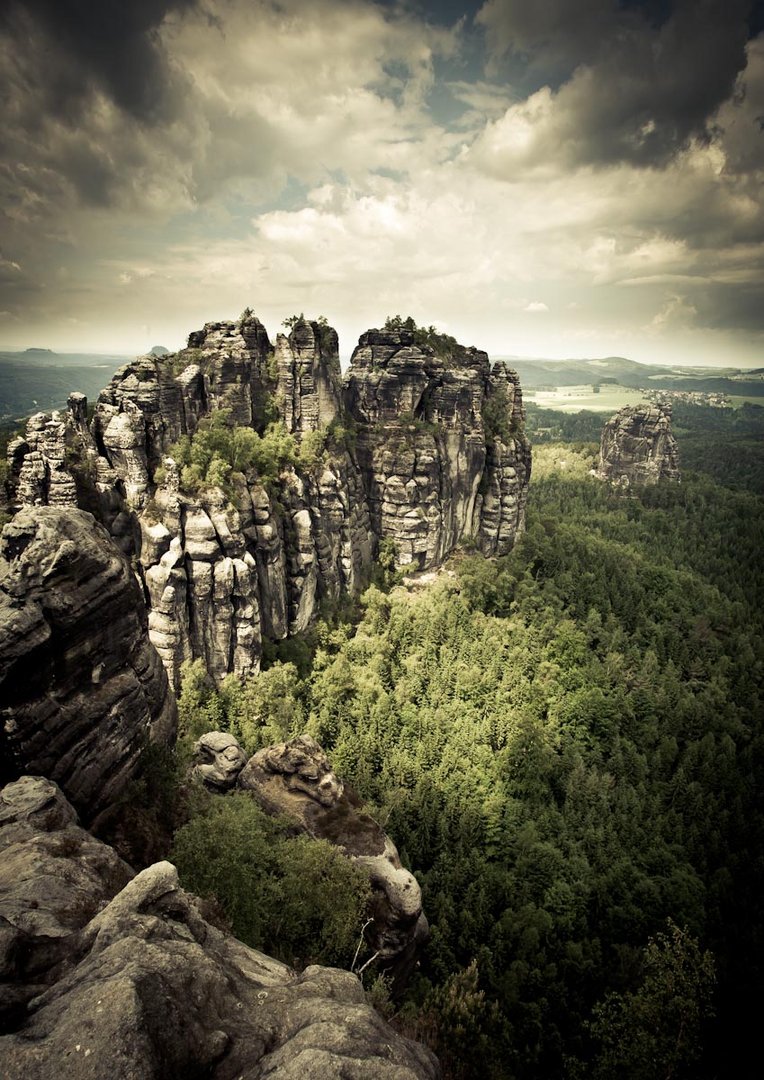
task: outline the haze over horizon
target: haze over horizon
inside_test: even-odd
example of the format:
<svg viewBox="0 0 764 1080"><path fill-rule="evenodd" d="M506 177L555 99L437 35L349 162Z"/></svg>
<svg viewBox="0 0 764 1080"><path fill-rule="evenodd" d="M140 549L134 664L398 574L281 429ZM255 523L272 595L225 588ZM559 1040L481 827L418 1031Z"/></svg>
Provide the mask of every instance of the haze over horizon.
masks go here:
<svg viewBox="0 0 764 1080"><path fill-rule="evenodd" d="M498 355L555 358L624 356L644 363L754 367L764 364L764 205L764 43L762 5L752 0L518 0L391 2L364 0L134 0L11 0L0 14L0 65L4 112L0 173L3 223L0 263L0 348L47 347L59 352L143 353L158 343L174 350L204 321L235 317L251 305L273 336L290 313L325 314L337 329L346 356L362 331L400 312Z"/></svg>

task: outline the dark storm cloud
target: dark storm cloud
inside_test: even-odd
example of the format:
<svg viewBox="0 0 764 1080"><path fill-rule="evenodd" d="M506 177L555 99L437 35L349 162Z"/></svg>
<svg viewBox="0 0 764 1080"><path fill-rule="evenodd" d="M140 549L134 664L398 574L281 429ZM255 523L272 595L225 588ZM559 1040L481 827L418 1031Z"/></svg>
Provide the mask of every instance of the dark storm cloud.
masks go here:
<svg viewBox="0 0 764 1080"><path fill-rule="evenodd" d="M758 283L736 284L715 283L707 288L701 288L689 295L696 312L694 321L697 326L707 329L764 332L764 286Z"/></svg>
<svg viewBox="0 0 764 1080"><path fill-rule="evenodd" d="M44 90L44 105L47 111L60 118L75 121L94 88L101 90L121 109L143 122L163 119L171 107L175 91L173 75L157 35L157 29L168 14L194 7L197 0L12 0L0 14L0 30L10 37L21 55L35 50L35 44L43 44L37 67L24 73Z"/></svg>
<svg viewBox="0 0 764 1080"><path fill-rule="evenodd" d="M663 165L693 138L710 139L710 123L720 105L730 97L745 63L752 5L750 0L677 0L669 14L666 5L633 3L624 5L611 0L582 0L572 5L568 0L546 0L529 6L522 0L488 0L478 16L494 58L509 56L527 63L538 84L552 87L554 110L535 142L538 156L561 156L571 164L629 162L641 166Z"/></svg>

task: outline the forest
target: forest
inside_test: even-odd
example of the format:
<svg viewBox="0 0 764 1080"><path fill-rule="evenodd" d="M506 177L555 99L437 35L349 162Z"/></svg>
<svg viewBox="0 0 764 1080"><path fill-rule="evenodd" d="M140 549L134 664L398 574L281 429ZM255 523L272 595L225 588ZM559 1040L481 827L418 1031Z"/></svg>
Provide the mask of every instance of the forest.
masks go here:
<svg viewBox="0 0 764 1080"><path fill-rule="evenodd" d="M187 669L180 701L182 732L171 787L167 768L154 768L177 825L172 853L186 887L201 893L245 941L299 965L317 961L350 967L366 901L365 883L328 846L315 849L257 811L247 797L189 793L181 781L193 739L210 728L230 729L248 751L304 731L313 735L384 826L421 884L432 937L402 999L372 965L364 976L370 998L398 1029L433 1046L450 1078L744 1077L755 1052L762 971L764 880L764 740L761 729L764 598L761 409L718 416L713 409L676 409L683 482L618 496L591 475L598 416L556 417L558 441L536 444L526 531L510 555L496 561L458 550L436 582L425 588L406 581L383 551L375 580L355 606L329 611L303 638L269 646L261 675L213 688L197 663ZM151 770L134 798L136 815L151 813ZM549 425L530 409L528 430ZM730 438L749 452L729 453Z"/></svg>

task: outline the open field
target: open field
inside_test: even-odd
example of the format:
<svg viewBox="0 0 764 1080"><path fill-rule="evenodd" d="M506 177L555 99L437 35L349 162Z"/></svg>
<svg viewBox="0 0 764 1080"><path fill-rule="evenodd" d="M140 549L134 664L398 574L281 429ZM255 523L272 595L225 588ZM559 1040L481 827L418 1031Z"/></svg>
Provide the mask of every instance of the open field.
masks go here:
<svg viewBox="0 0 764 1080"><path fill-rule="evenodd" d="M576 412L584 409L612 413L627 405L634 405L646 399L641 391L618 385L603 385L599 393L593 393L591 384L563 386L552 389L547 389L528 392L524 395L528 402L532 402L542 408L547 408L567 412Z"/></svg>
<svg viewBox="0 0 764 1080"><path fill-rule="evenodd" d="M613 413L626 405L634 405L647 399L642 391L617 384L603 384L599 393L594 393L590 384L576 385L525 391L523 399L542 408L571 413L583 410ZM751 394L727 395L732 406L737 410L747 403L764 406L764 383L761 395ZM671 396L672 390L666 390Z"/></svg>

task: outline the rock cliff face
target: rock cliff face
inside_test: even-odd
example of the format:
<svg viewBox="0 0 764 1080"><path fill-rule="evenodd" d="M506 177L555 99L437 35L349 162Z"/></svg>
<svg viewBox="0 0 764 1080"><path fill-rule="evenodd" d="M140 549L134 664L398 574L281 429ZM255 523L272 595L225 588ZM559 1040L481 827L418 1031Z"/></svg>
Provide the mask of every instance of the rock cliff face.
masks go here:
<svg viewBox="0 0 764 1080"><path fill-rule="evenodd" d="M90 823L115 802L133 772L146 740L173 741L177 714L165 671L147 636L147 617L141 589L129 564L91 514L73 507L38 506L22 509L3 530L0 540L0 746L4 779L32 770L56 780Z"/></svg>
<svg viewBox="0 0 764 1080"><path fill-rule="evenodd" d="M604 427L601 439L600 458L596 476L625 488L637 485L654 484L660 481L680 481L677 443L671 431L671 405L639 405L626 407L610 419Z"/></svg>
<svg viewBox="0 0 764 1080"><path fill-rule="evenodd" d="M372 919L366 939L381 966L403 980L416 960L418 949L429 937L428 923L422 909L421 889L415 877L402 866L396 847L376 821L363 811L357 795L334 773L324 751L310 736L304 735L283 744L263 748L248 760L231 734L210 731L197 742L194 774L214 792L223 792L235 787L250 793L268 813L287 817L309 835L337 845L344 855L363 866L369 875L373 892Z"/></svg>
<svg viewBox="0 0 764 1080"><path fill-rule="evenodd" d="M263 325L253 316L234 323L210 323L190 336L187 348L167 357L143 356L120 369L100 396L89 428L81 395L71 397L68 412L31 417L26 436L9 447L12 505L77 505L92 511L138 568L149 612L149 633L175 686L182 661L200 656L214 678L258 669L263 636L277 640L306 629L322 602L357 592L367 583L379 543L391 540L399 563L423 569L436 565L459 543L468 538L487 554L506 554L523 526L531 459L517 375L476 349L455 348L442 358L406 330L370 331L362 336L345 377L341 375L336 331L322 323L300 320L272 346ZM170 456L181 438L193 438L202 420L226 409L230 421L262 435L275 419L292 442L276 476L229 461L225 484L208 481L189 489L181 463Z"/></svg>
<svg viewBox="0 0 764 1080"><path fill-rule="evenodd" d="M437 564L463 539L471 536L486 554L507 554L522 527L530 468L530 449L522 430L524 415L517 376L502 363L491 368L486 352L459 348L446 361L415 341L415 335L407 330L371 331L363 334L352 357L346 384L347 407L357 426L358 463L366 479L370 512L375 535L395 541L399 563L425 569ZM499 405L499 431L486 431L486 406Z"/></svg>
<svg viewBox="0 0 764 1080"><path fill-rule="evenodd" d="M366 1003L360 981L349 972L312 966L300 974L231 938L205 921L198 901L179 887L176 869L168 862L156 863L135 876L109 848L77 826L75 813L53 782L28 776L6 786L0 793L0 1008L4 1033L0 1040L0 1072L6 1080L42 1080L58 1074L76 1080L100 1080L104 1077L167 1080L204 1076L217 1080L268 1078L344 1077L348 1080L435 1080L440 1072L428 1050L396 1034Z"/></svg>

